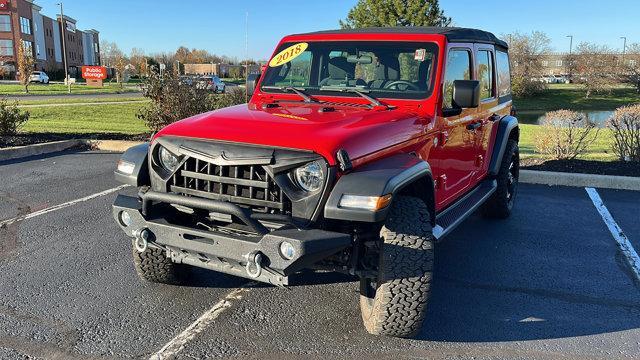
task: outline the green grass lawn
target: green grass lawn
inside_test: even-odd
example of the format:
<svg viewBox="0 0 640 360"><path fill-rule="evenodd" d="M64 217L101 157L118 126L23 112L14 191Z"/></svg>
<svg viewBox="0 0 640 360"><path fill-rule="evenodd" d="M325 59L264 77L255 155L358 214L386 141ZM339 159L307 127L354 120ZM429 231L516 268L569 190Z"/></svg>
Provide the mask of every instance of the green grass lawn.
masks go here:
<svg viewBox="0 0 640 360"><path fill-rule="evenodd" d="M97 106L70 106L31 108L27 109L31 115L30 119L21 130L25 132L65 134L89 134L112 133L133 135L150 132L144 122L136 117L137 112L145 104L141 102L134 102L130 104L105 104Z"/></svg>
<svg viewBox="0 0 640 360"><path fill-rule="evenodd" d="M63 95L68 93L68 89L66 85L62 84L31 84L29 87L29 94L24 93L24 86L17 84L0 84L0 95ZM120 93L135 92L139 91L139 88L134 86L126 86L121 89L119 85L115 84L106 83L104 87L90 87L83 84L73 84L71 87L71 94L101 94Z"/></svg>
<svg viewBox="0 0 640 360"><path fill-rule="evenodd" d="M616 108L634 103L640 103L640 95L633 87L625 86L619 86L613 89L611 93L593 94L587 99L583 88L578 85L572 84L550 84L548 89L541 94L528 98L518 98L514 99L514 103L519 111L551 111L563 109L586 111L591 110L615 110Z"/></svg>
<svg viewBox="0 0 640 360"><path fill-rule="evenodd" d="M612 153L611 146L613 142L611 131L607 129L601 129L595 142L588 148L586 153L577 158L585 160L610 161L616 161L616 156ZM520 153L522 158L540 158L544 160L545 156L535 152L535 141L536 133L540 132L542 129L539 125L520 124L520 144L519 142Z"/></svg>
<svg viewBox="0 0 640 360"><path fill-rule="evenodd" d="M150 132L143 121L136 117L136 113L145 104L142 102L133 102L129 104L105 104L93 107L89 106L69 106L32 108L28 109L32 118L26 123L22 130L26 132L65 134L77 134L81 137L83 133L88 137L92 135L111 133L117 134L136 135ZM597 141L589 148L587 153L579 158L587 160L612 161L616 158L611 151L610 146L612 142L610 130L601 129ZM534 125L521 124L520 150L523 158L543 158L540 154L536 154L534 142L536 132L540 131L541 127Z"/></svg>
<svg viewBox="0 0 640 360"><path fill-rule="evenodd" d="M151 101L143 97L128 97L106 98L85 98L87 99L79 98L66 98L63 97L52 100L21 100L17 102L18 106L27 105L38 105L61 104L70 104L68 105L83 103L94 103L96 104L112 102L147 102ZM7 100L9 104L12 104L15 100L8 98Z"/></svg>

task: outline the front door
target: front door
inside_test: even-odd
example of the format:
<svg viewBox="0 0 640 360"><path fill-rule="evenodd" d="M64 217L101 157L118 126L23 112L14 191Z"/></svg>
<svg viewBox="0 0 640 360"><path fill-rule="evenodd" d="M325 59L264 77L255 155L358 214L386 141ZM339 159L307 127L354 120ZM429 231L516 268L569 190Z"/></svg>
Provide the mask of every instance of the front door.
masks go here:
<svg viewBox="0 0 640 360"><path fill-rule="evenodd" d="M435 175L436 180L436 201L439 209L447 206L470 188L478 168L476 164L477 152L477 133L473 127L478 121L478 109L463 109L460 115L438 118L440 131L438 142L432 153L432 158L436 164ZM443 88L443 109L453 109L453 81L458 80L470 80L474 78L473 56L474 52L473 44L451 44L448 50Z"/></svg>

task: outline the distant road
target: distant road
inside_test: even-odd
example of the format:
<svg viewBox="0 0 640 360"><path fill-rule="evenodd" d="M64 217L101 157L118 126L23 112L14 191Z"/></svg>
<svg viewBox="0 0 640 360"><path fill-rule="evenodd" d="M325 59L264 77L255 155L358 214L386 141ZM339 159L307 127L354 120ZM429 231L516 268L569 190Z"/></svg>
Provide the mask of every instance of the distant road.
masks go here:
<svg viewBox="0 0 640 360"><path fill-rule="evenodd" d="M125 98L129 98L142 97L142 92L127 92L129 93L111 94L74 94L70 95L66 94L54 95L0 95L0 97L5 97L12 100L24 101L25 100L47 100L70 99L84 99L111 98L116 99Z"/></svg>

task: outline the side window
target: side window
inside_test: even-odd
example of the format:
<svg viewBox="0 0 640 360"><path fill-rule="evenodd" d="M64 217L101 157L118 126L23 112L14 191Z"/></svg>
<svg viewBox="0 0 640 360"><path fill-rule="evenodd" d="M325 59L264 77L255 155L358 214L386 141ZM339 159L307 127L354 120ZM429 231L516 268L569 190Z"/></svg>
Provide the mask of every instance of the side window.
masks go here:
<svg viewBox="0 0 640 360"><path fill-rule="evenodd" d="M444 91L443 106L444 109L449 109L453 107L452 103L453 101L453 82L456 80L471 80L471 51L464 49L453 49L449 51L447 59L443 91Z"/></svg>
<svg viewBox="0 0 640 360"><path fill-rule="evenodd" d="M511 94L511 84L510 73L509 58L507 53L502 51L496 51L496 64L498 80L498 96L503 97L507 96Z"/></svg>
<svg viewBox="0 0 640 360"><path fill-rule="evenodd" d="M480 82L480 99L482 100L492 98L494 97L494 81L493 83L494 74L493 76L494 70L493 61L491 52L486 50L479 50L478 53L478 79Z"/></svg>

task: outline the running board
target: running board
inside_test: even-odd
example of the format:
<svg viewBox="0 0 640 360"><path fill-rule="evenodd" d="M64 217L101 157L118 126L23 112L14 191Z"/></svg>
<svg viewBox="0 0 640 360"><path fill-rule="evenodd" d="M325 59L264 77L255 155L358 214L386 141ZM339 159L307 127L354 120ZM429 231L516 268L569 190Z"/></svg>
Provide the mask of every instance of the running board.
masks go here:
<svg viewBox="0 0 640 360"><path fill-rule="evenodd" d="M496 180L485 180L462 198L449 207L444 211L436 216L436 225L433 230L434 237L438 240L442 239L473 213L496 191L497 185Z"/></svg>

